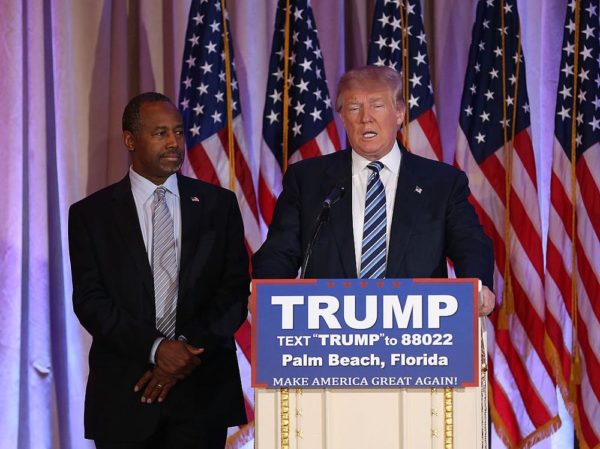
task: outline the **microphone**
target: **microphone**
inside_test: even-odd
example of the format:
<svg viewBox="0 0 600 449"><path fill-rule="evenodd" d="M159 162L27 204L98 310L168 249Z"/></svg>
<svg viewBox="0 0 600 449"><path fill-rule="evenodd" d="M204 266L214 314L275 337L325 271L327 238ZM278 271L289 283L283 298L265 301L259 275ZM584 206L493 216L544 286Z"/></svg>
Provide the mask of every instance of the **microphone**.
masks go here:
<svg viewBox="0 0 600 449"><path fill-rule="evenodd" d="M332 189L329 194L325 199L322 204L322 208L330 208L338 201L343 197L345 192L345 188L339 185L335 185Z"/></svg>
<svg viewBox="0 0 600 449"><path fill-rule="evenodd" d="M315 226L311 238L308 243L300 273L300 278L304 279L306 270L312 251L313 246L317 239L323 224L328 221L331 207L343 197L346 189L342 186L336 184L321 204L321 209L315 223Z"/></svg>

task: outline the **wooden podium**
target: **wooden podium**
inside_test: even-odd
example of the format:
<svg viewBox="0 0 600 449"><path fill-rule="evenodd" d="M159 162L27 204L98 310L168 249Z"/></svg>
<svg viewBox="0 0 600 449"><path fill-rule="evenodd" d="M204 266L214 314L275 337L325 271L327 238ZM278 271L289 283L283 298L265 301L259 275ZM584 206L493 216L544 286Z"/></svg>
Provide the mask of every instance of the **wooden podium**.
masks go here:
<svg viewBox="0 0 600 449"><path fill-rule="evenodd" d="M479 371L479 386L463 388L434 387L426 388L362 388L358 389L272 388L255 388L255 449L479 449L488 447L487 372L487 356L485 324L484 319L475 319L478 337Z"/></svg>

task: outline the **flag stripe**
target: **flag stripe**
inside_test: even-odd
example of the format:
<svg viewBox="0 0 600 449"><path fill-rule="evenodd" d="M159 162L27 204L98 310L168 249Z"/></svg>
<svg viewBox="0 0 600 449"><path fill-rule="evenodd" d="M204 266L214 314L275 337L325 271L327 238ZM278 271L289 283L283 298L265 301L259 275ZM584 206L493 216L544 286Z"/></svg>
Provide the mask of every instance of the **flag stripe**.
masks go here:
<svg viewBox="0 0 600 449"><path fill-rule="evenodd" d="M588 326L588 321L583 317L588 316L585 310L579 315L580 321L578 331L579 342L586 361L585 365L585 369L588 373L587 380L591 389L596 397L600 397L600 380L597 376L593 376L593 373L597 373L600 368L600 365L597 359L598 355L592 346L590 340L595 336L589 335L593 333L596 337L595 341L599 341L598 334L598 328L600 327L597 320L588 320L593 322Z"/></svg>
<svg viewBox="0 0 600 449"><path fill-rule="evenodd" d="M419 116L416 120L422 131L423 138L427 139L429 146L432 150L432 155L426 155L420 152L420 154L435 160L443 160L443 155L441 139L440 137L438 124L434 108L431 108ZM411 127L409 137L414 135L418 131L418 127ZM411 148L418 148L418 143L411 141Z"/></svg>
<svg viewBox="0 0 600 449"><path fill-rule="evenodd" d="M249 322L245 321L241 326L236 333L236 340L238 345L240 349L243 353L248 362L251 363L251 327Z"/></svg>
<svg viewBox="0 0 600 449"><path fill-rule="evenodd" d="M594 431L594 427L588 418L587 414L587 410L592 407L594 407L594 404L590 404L587 408L582 401L582 398L590 397L582 393L581 389L579 387L577 397L578 397L577 404L578 414L577 412L578 420L580 425L581 431L585 440L589 445L588 447L596 448L600 444L600 440Z"/></svg>
<svg viewBox="0 0 600 449"><path fill-rule="evenodd" d="M251 172L244 156L242 153L235 134L234 135L234 162L236 178L247 201L249 208L253 215L255 220L258 221L258 213ZM226 129L223 129L217 133L221 142L222 148L224 152L228 153L228 137Z"/></svg>
<svg viewBox="0 0 600 449"><path fill-rule="evenodd" d="M511 402L504 391L502 387L498 382L495 377L491 376L489 379L492 403L495 409L497 415L496 417L492 416L498 422L501 429L499 431L500 437L504 433L502 430L506 431L514 447L519 440L520 436L519 429L519 425L512 406ZM488 365L490 372L494 372L498 371L495 366L492 360L490 358Z"/></svg>
<svg viewBox="0 0 600 449"><path fill-rule="evenodd" d="M526 256L530 259L532 265L538 272L538 276L543 279L544 274L543 267L543 259L541 251L541 237L538 230L532 222L528 212L513 187L510 193L511 221L512 226L518 227L519 232L514 232L514 228L511 229L512 235L525 242L531 242L525 249L527 252ZM487 179L498 195L497 199L504 203L504 197L505 172L498 159L495 155L487 158L480 166ZM496 226L502 226L505 217L495 217ZM496 210L498 206L490 206ZM506 207L503 203L501 207Z"/></svg>
<svg viewBox="0 0 600 449"><path fill-rule="evenodd" d="M592 174L585 157L578 160L577 169L578 188L579 187L582 200L582 205L581 212L588 216L590 223L589 229L594 231L595 235L600 235L600 192L596 184L596 180ZM596 152L600 152L600 148L596 148ZM587 211L595 212L588 215ZM597 161L597 166L600 165L600 161Z"/></svg>
<svg viewBox="0 0 600 449"><path fill-rule="evenodd" d="M202 145L197 145L188 150L188 160L197 178L208 183L219 185L219 181L218 177Z"/></svg>
<svg viewBox="0 0 600 449"><path fill-rule="evenodd" d="M537 183L536 168L532 142L529 132L522 132L515 134L514 147L515 151L531 181L533 189L537 195Z"/></svg>
<svg viewBox="0 0 600 449"><path fill-rule="evenodd" d="M600 291L600 285L595 271L586 255L586 248L581 245L581 241L577 240L577 260L579 275L585 292L589 298L597 297ZM590 313L593 313L596 319L598 320L600 316L600 305L597 300L590 306Z"/></svg>
<svg viewBox="0 0 600 449"><path fill-rule="evenodd" d="M266 224L270 226L271 218L273 215L276 203L276 197L273 192L269 187L269 185L263 174L259 178L259 202L262 216Z"/></svg>

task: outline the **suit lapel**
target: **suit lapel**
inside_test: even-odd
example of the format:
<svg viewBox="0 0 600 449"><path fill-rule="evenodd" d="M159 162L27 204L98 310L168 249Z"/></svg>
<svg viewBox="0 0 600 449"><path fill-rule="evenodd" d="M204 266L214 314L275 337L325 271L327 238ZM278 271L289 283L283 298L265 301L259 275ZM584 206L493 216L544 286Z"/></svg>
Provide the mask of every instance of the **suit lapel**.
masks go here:
<svg viewBox="0 0 600 449"><path fill-rule="evenodd" d="M419 196L416 190L417 183L415 175L411 166L411 161L412 155L400 145L402 156L395 198L388 255L386 274L387 278L401 277L400 271L400 267L405 255L405 250L413 231L412 215L421 207L418 201ZM405 212L410 210L410 214Z"/></svg>
<svg viewBox="0 0 600 449"><path fill-rule="evenodd" d="M148 254L145 247L130 183L128 174L123 180L116 184L113 195L114 203L114 219L117 226L122 234L129 253L133 258L137 269L142 280L144 286L151 298L154 298L154 290L152 273L148 258Z"/></svg>
<svg viewBox="0 0 600 449"><path fill-rule="evenodd" d="M209 227L210 209L208 202L210 199L192 186L185 177L177 174L180 200L182 234L181 255L179 278L179 285L180 299L185 289L189 277L190 269L193 265L195 273L199 273L206 262L214 239L215 231Z"/></svg>
<svg viewBox="0 0 600 449"><path fill-rule="evenodd" d="M353 221L352 216L352 168L351 149L342 150L341 162L333 165L327 170L327 174L331 180L331 184L323 183L328 189L323 191L323 199L327 196L333 186L338 185L344 187L345 193L338 203L332 207L328 224L331 226L339 253L343 269L347 278L357 278L356 267L356 263L352 225Z"/></svg>

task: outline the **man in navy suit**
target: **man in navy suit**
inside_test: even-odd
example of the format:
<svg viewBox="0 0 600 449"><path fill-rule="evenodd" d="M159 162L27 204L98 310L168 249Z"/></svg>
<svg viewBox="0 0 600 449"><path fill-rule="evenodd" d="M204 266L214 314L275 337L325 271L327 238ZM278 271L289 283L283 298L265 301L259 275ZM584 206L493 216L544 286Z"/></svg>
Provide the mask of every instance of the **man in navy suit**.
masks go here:
<svg viewBox="0 0 600 449"><path fill-rule="evenodd" d="M183 122L179 111L166 96L152 92L139 95L130 101L123 114L123 138L132 161L128 174L120 181L72 205L69 217L69 239L72 270L74 310L82 324L93 338L89 356L89 373L85 403L85 437L94 439L98 448L224 448L227 427L247 422L233 335L246 318L249 289L248 261L241 216L235 196L230 191L176 174L184 158Z"/></svg>
<svg viewBox="0 0 600 449"><path fill-rule="evenodd" d="M469 192L467 178L464 173L446 164L426 159L410 153L395 139L405 113L401 77L395 70L386 67L366 66L348 72L340 78L336 107L346 131L351 149L299 162L290 166L284 176L282 193L279 197L266 241L253 258L253 274L255 278L296 278L315 228L315 221L327 198L331 204L328 221L323 225L313 247L304 275L308 278L357 278L370 269L360 262L372 262L370 254L363 254L363 247L371 253L372 247L366 246L371 222L365 227L365 206L367 198L367 187L373 174L372 162L377 161L378 173L385 195L381 256L384 262L381 271L372 270L367 277L406 278L447 278L447 258L452 259L457 276L479 278L484 284L480 314L485 315L493 310L495 298L493 292L493 259L491 243L483 231L473 207L468 201Z"/></svg>

